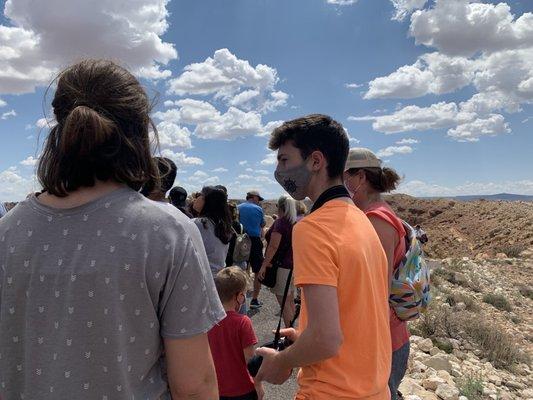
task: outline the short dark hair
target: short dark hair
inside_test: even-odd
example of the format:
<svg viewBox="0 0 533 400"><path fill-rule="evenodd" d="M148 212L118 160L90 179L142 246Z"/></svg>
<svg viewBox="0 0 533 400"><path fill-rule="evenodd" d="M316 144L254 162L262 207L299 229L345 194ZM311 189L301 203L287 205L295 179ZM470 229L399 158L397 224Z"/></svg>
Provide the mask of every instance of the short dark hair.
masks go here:
<svg viewBox="0 0 533 400"><path fill-rule="evenodd" d="M152 179L146 182L141 192L144 196L149 196L153 191L158 190L165 193L171 189L174 183L177 173L177 166L171 159L162 157L154 157L153 160L157 167L159 175L159 179Z"/></svg>
<svg viewBox="0 0 533 400"><path fill-rule="evenodd" d="M58 75L57 86L52 104L57 124L50 130L38 165L37 174L39 181L45 190L51 194L62 197L79 188L93 186L98 179L104 181L111 180L125 184L138 191L145 182L158 176L157 170L151 159L149 125L153 130L157 142L157 131L149 116L151 109L150 101L140 83L129 71L110 61L104 60L87 59L65 69Z"/></svg>
<svg viewBox="0 0 533 400"><path fill-rule="evenodd" d="M270 150L276 150L287 142L292 141L295 147L299 149L303 158L307 158L313 151L321 151L328 162L327 171L330 178L340 177L343 173L349 150L349 139L342 125L328 116L320 114L314 114L292 120L284 123L273 131L269 143Z"/></svg>
<svg viewBox="0 0 533 400"><path fill-rule="evenodd" d="M185 207L187 198L187 192L183 187L177 186L171 189L169 193L169 197L172 204L176 207Z"/></svg>

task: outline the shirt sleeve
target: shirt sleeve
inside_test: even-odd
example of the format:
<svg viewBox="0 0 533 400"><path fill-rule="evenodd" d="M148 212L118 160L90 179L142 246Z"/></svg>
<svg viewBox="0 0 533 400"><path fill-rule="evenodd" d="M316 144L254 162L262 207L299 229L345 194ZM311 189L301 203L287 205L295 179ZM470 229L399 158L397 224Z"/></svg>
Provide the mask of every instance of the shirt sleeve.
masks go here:
<svg viewBox="0 0 533 400"><path fill-rule="evenodd" d="M257 344L258 342L256 335L254 331L251 319L247 316L243 317L240 332L241 345L243 349L253 345Z"/></svg>
<svg viewBox="0 0 533 400"><path fill-rule="evenodd" d="M293 245L293 258L295 278L295 284L298 286L309 284L317 284L337 287L339 271L337 259L337 252L327 232L318 225L308 221L303 220L294 226L292 239Z"/></svg>
<svg viewBox="0 0 533 400"><path fill-rule="evenodd" d="M167 276L167 280L160 297L159 314L161 326L161 336L171 338L185 338L206 332L225 317L225 313L216 290L203 244L199 232L194 226L190 226L188 230L192 231L190 236L185 239L185 248L176 255Z"/></svg>

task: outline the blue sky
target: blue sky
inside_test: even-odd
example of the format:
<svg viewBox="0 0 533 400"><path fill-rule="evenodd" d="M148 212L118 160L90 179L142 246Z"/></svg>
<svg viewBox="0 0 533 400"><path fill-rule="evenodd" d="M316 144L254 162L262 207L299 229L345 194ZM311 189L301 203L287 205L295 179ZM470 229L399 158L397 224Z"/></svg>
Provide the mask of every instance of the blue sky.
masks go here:
<svg viewBox="0 0 533 400"><path fill-rule="evenodd" d="M107 0L79 1L53 0L37 5L29 0L4 1L0 25L0 201L19 200L30 190L39 189L33 177L35 162L52 116L49 96L44 99L45 88L58 69L83 56L111 57L127 66L141 78L150 95L158 98L153 116L162 138L161 153L176 160L180 171L176 183L195 191L205 184L225 184L234 198L255 187L272 199L283 192L273 179L274 161L266 146L269 132L284 120L315 112L329 114L343 124L352 139L350 145L370 148L405 178L399 191L418 196L505 193L533 194L532 128L533 122L533 4L525 1L489 2L461 0L261 0L190 1L178 0Z"/></svg>

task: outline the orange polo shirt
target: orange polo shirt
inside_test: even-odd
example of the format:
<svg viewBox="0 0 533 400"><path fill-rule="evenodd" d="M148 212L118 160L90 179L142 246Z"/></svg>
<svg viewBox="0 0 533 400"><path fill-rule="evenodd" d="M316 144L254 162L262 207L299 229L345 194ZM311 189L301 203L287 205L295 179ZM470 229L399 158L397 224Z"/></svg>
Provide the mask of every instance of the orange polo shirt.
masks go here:
<svg viewBox="0 0 533 400"><path fill-rule="evenodd" d="M391 340L389 326L389 311L388 296L389 284L387 260L379 239L373 227L363 212L353 205L340 200L331 200L296 224L293 231L293 245L295 284L299 286L315 284L337 287L341 329L343 336L343 342L336 356L312 365L301 368L298 378L299 388L296 399L303 400L330 400L353 399L390 400L388 385L391 365ZM305 330L309 318L307 310L305 296L303 296L299 330Z"/></svg>

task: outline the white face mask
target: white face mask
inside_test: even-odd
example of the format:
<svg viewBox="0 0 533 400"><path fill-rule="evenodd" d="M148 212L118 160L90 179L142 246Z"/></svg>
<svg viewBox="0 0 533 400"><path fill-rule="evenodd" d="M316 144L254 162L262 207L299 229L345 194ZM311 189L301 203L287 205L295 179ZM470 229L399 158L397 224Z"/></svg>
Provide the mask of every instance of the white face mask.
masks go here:
<svg viewBox="0 0 533 400"><path fill-rule="evenodd" d="M361 186L363 184L359 184L353 191L349 188L349 186L345 184L345 188L346 188L351 198L353 199L353 198Z"/></svg>

